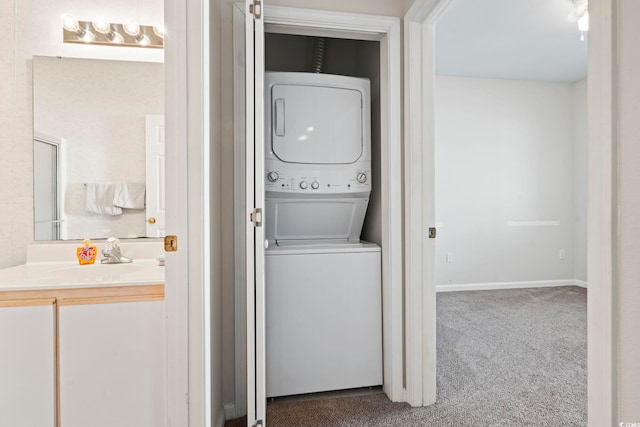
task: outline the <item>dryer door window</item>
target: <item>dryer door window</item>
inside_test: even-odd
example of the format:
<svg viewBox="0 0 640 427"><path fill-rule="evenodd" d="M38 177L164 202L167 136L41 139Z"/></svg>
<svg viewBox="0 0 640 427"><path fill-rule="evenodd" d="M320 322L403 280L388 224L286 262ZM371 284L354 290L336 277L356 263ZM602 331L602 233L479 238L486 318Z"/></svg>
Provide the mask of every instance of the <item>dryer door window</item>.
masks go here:
<svg viewBox="0 0 640 427"><path fill-rule="evenodd" d="M357 90L328 87L278 84L272 87L271 100L271 137L273 153L282 161L292 163L317 164L348 164L356 162L363 155L363 124L362 93Z"/></svg>

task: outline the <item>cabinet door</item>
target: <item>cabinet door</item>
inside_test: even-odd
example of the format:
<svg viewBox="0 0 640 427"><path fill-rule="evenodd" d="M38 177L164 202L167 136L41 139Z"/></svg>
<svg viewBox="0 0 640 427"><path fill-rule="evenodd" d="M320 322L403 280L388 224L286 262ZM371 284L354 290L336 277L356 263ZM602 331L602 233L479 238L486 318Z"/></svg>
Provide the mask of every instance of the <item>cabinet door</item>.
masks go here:
<svg viewBox="0 0 640 427"><path fill-rule="evenodd" d="M55 325L54 300L32 301L28 303L40 305L16 306L25 302L0 301L0 426L29 427L53 427L55 423Z"/></svg>
<svg viewBox="0 0 640 427"><path fill-rule="evenodd" d="M65 427L157 427L165 425L165 368L164 301L150 302L136 302L81 305L61 305L59 311L61 425Z"/></svg>

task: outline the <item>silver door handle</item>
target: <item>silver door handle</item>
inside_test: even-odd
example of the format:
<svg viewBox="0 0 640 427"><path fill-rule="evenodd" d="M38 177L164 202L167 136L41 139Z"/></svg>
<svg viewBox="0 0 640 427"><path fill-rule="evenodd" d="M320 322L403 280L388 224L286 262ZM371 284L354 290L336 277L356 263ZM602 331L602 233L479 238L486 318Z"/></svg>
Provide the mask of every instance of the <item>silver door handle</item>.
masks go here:
<svg viewBox="0 0 640 427"><path fill-rule="evenodd" d="M285 100L282 98L277 98L275 101L275 132L276 136L285 136Z"/></svg>

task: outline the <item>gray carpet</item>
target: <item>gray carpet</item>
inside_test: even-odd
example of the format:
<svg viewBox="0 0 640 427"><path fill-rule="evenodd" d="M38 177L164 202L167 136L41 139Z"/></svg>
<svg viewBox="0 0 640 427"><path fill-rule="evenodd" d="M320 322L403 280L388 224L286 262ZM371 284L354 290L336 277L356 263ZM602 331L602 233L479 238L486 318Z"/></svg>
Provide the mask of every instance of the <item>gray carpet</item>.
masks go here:
<svg viewBox="0 0 640 427"><path fill-rule="evenodd" d="M405 404L391 403L384 394L299 401L279 400L269 403L267 411L267 426L272 427L354 427L415 426L451 427L464 426L585 426L587 422L586 333L586 290L575 287L441 293L437 297L437 384L438 396L436 404L425 408L412 408ZM246 420L227 421L227 427L246 426Z"/></svg>

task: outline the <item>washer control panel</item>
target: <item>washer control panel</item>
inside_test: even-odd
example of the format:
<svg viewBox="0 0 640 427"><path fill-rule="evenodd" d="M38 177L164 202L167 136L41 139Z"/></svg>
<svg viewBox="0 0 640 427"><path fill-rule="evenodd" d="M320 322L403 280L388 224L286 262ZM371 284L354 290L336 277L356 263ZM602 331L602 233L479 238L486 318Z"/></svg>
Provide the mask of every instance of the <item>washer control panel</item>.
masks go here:
<svg viewBox="0 0 640 427"><path fill-rule="evenodd" d="M342 171L293 171L266 169L265 191L292 193L313 193L326 194L350 192L354 192L371 191L371 171L367 169L362 169Z"/></svg>

